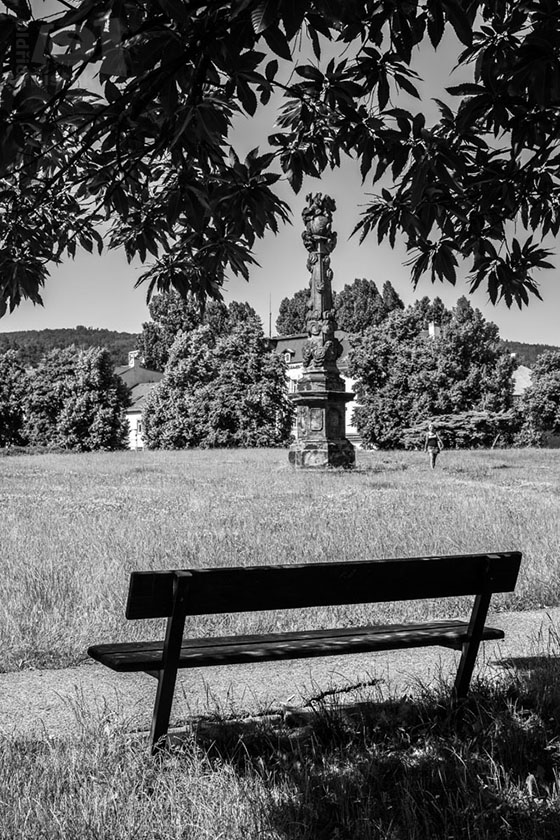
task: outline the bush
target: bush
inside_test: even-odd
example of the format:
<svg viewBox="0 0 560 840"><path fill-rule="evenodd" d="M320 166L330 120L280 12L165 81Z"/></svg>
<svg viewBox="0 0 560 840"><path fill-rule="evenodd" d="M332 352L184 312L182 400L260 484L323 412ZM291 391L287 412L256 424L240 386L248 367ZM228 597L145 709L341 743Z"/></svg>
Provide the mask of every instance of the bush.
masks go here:
<svg viewBox="0 0 560 840"><path fill-rule="evenodd" d="M480 411L463 412L455 415L443 415L435 418L434 423L444 445L448 448L472 448L489 447L497 445L512 445L515 441L522 421L519 413L514 409L500 412ZM402 441L404 449L423 449L425 436L428 426L428 420L402 430Z"/></svg>

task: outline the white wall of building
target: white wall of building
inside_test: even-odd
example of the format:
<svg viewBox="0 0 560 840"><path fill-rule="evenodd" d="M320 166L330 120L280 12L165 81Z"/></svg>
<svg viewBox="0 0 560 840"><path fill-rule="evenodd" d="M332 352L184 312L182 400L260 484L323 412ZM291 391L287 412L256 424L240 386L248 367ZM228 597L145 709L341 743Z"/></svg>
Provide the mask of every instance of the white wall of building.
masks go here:
<svg viewBox="0 0 560 840"><path fill-rule="evenodd" d="M142 436L142 420L141 411L136 412L127 412L127 418L129 426L129 448L132 450L140 450L144 448L144 444Z"/></svg>

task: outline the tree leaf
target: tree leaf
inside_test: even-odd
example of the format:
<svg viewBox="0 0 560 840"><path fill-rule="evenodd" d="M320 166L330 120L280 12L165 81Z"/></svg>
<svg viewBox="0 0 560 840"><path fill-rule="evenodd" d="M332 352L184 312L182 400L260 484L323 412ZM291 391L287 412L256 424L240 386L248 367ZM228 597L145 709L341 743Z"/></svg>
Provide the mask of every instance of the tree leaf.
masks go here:
<svg viewBox="0 0 560 840"><path fill-rule="evenodd" d="M265 76L268 82L272 82L275 78L278 71L278 67L279 67L277 59L273 59L267 63L265 70Z"/></svg>
<svg viewBox="0 0 560 840"><path fill-rule="evenodd" d="M4 4L7 8L16 13L19 19L27 21L31 19L32 16L30 6L29 8L28 0L4 0Z"/></svg>
<svg viewBox="0 0 560 840"><path fill-rule="evenodd" d="M434 48L436 48L440 42L444 29L444 18L442 8L442 3L438 0L428 0L427 8L428 20L427 27L430 40Z"/></svg>
<svg viewBox="0 0 560 840"><path fill-rule="evenodd" d="M291 40L300 29L304 20L306 12L310 6L310 0L283 0L282 5L282 19L287 39Z"/></svg>
<svg viewBox="0 0 560 840"><path fill-rule="evenodd" d="M265 40L268 45L273 52L280 57L290 62L292 58L290 47L285 36L281 31L278 26L271 25L262 33Z"/></svg>
<svg viewBox="0 0 560 840"><path fill-rule="evenodd" d="M251 20L254 31L256 35L260 35L276 21L278 13L278 4L277 0L261 0L256 7L251 10Z"/></svg>
<svg viewBox="0 0 560 840"><path fill-rule="evenodd" d="M463 9L459 0L440 0L447 17L456 33L459 40L467 46L470 46L472 42L472 25L467 15Z"/></svg>
<svg viewBox="0 0 560 840"><path fill-rule="evenodd" d="M467 83L463 83L458 85L447 87L445 91L455 96L469 96L483 94L487 92L485 87L481 84Z"/></svg>
<svg viewBox="0 0 560 840"><path fill-rule="evenodd" d="M402 88L408 93L412 96L419 99L421 98L419 93L415 86L404 76L395 72L394 78L398 86Z"/></svg>

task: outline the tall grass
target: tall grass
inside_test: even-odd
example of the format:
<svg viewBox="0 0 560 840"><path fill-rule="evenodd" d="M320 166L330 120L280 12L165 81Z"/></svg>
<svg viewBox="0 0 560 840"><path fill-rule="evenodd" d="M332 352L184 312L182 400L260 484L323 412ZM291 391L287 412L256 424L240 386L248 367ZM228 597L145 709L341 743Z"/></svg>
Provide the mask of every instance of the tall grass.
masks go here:
<svg viewBox="0 0 560 840"><path fill-rule="evenodd" d="M68 665L81 660L89 643L151 636L160 629L147 622L125 622L124 607L130 570L303 562L518 549L525 554L516 594L496 597L497 609L526 609L560 604L560 523L557 513L560 494L560 452L542 451L444 452L433 473L421 453L358 453L358 469L353 473L331 471L318 474L290 470L286 451L274 450L19 456L0 459L0 670ZM371 621L465 613L465 602L412 602L397 609L392 605L321 610L289 616L274 613L196 618L190 626L195 633L254 631L299 626L319 626L351 620Z"/></svg>
<svg viewBox="0 0 560 840"><path fill-rule="evenodd" d="M93 715L78 699L73 707L81 726L80 734L38 737L4 734L0 742L0 840L384 840L556 840L560 833L560 641L551 630L549 656L521 663L499 682L475 684L467 703L452 706L447 689L419 692L413 700L384 700L364 690L349 705L328 697L317 697L304 712L255 717L191 721L187 733L160 762L147 755L144 738L102 712ZM124 453L117 455L11 457L0 459L0 645L4 669L77 662L89 643L149 634L157 629L123 619L127 580L131 569L237 564L310 562L320 560L517 549L525 554L518 592L497 598L498 609L558 605L560 529L557 516L560 452L445 452L434 474L419 454L360 453L356 473L292 473L286 465L286 452L246 452ZM199 619L197 631L236 630L236 621L253 629L285 626L285 615L269 614ZM464 610L461 601L444 604L412 603L404 606L407 617ZM344 609L297 617L304 624L349 620ZM391 604L381 608L357 607L358 619L393 616Z"/></svg>
<svg viewBox="0 0 560 840"><path fill-rule="evenodd" d="M186 736L159 762L147 756L144 743L100 718L84 721L80 736L42 739L4 737L0 746L0 840L202 840L405 840L556 840L560 833L560 672L550 659L544 676L536 672L493 686L476 685L467 703L453 708L447 693L428 692L413 702L393 700L380 704L365 696L351 706L316 704L306 716L194 722Z"/></svg>

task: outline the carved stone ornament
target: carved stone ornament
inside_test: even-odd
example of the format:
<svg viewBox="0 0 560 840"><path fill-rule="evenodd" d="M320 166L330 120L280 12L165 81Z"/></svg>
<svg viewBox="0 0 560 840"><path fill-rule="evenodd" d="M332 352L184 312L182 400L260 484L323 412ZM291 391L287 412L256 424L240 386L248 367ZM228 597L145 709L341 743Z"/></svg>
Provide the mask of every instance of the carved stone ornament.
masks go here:
<svg viewBox="0 0 560 840"><path fill-rule="evenodd" d="M326 249L329 253L335 248L337 235L332 230L332 214L336 209L336 203L332 198L321 193L314 194L310 193L306 196L307 206L302 212L302 216L305 226L302 238L306 247L310 251L315 251L317 238L325 239L329 247Z"/></svg>
<svg viewBox="0 0 560 840"><path fill-rule="evenodd" d="M307 339L302 347L303 371L293 398L297 407L296 441L290 449L289 460L295 467L318 469L329 467L352 468L355 464L355 452L353 446L344 436L345 404L354 396L346 392L344 381L337 366L337 360L342 353L342 346L336 335L337 326L332 291L333 273L330 264L330 255L336 245L337 237L332 228L332 215L336 207L334 200L325 194L317 193L306 196L307 205L302 212L305 229L301 237L308 252L307 267L309 274L310 297L307 307L306 317Z"/></svg>

